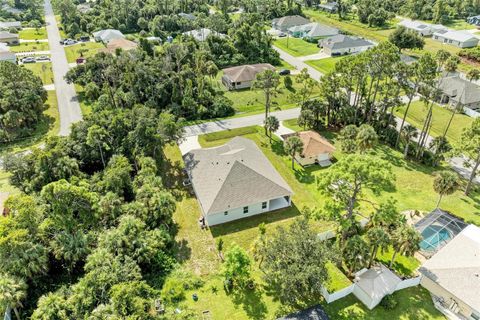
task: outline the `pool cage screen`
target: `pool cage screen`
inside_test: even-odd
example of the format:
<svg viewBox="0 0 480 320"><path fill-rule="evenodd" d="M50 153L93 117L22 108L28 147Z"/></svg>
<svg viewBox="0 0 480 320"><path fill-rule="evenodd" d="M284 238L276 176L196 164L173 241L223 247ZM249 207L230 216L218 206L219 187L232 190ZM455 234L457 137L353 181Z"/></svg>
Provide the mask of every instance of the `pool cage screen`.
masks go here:
<svg viewBox="0 0 480 320"><path fill-rule="evenodd" d="M464 229L467 225L465 222L440 209L437 209L424 217L415 224L415 229L421 234L423 239L420 244L420 251L424 256L428 258L430 257L439 250Z"/></svg>

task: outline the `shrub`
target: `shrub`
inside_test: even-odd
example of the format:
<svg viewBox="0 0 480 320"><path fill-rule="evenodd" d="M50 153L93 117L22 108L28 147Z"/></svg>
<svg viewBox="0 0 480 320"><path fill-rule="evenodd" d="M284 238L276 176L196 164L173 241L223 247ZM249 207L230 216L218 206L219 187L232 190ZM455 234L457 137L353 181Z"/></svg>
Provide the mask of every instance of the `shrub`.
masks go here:
<svg viewBox="0 0 480 320"><path fill-rule="evenodd" d="M291 89L293 85L293 82L291 77L287 75L288 76L285 76L284 80L284 84L287 89Z"/></svg>
<svg viewBox="0 0 480 320"><path fill-rule="evenodd" d="M392 310L395 309L398 304L398 302L394 295L387 295L381 300L380 305L384 308L388 310Z"/></svg>

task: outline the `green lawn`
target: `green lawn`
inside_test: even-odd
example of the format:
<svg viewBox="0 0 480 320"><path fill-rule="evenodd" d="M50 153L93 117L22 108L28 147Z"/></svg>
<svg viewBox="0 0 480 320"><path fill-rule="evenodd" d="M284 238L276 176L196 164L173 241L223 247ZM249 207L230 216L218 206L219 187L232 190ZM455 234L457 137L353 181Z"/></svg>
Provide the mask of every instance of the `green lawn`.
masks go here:
<svg viewBox="0 0 480 320"><path fill-rule="evenodd" d="M59 118L58 105L57 99L55 91L47 91L48 97L46 104L48 108L44 113L46 117L41 123L39 123L36 129L30 136L18 141L13 143L5 144L0 145L0 155L3 155L7 153L13 153L17 152L37 146L37 147L44 142L44 139L48 136L53 136L58 134L60 126Z"/></svg>
<svg viewBox="0 0 480 320"><path fill-rule="evenodd" d="M53 82L53 75L51 62L41 62L43 63L39 63L23 64L22 66L30 70L36 75L41 78L42 81L44 85L52 84Z"/></svg>
<svg viewBox="0 0 480 320"><path fill-rule="evenodd" d="M30 42L26 43L21 43L17 45L10 46L10 50L13 52L30 52L43 51L47 51L49 50L49 46L47 42Z"/></svg>
<svg viewBox="0 0 480 320"><path fill-rule="evenodd" d="M244 116L264 112L264 94L262 90L242 89L244 90L239 90L225 91L225 96L233 101L233 106L236 112L236 116ZM277 105L272 107L273 111L297 107L292 95L299 86L295 80L295 76L290 76L293 81L292 89L287 89L284 84L285 77L280 77L280 84L278 88L278 94L273 98L273 102ZM226 90L219 80L215 85L222 90ZM318 87L314 89L313 96L315 96L319 91ZM220 79L221 75L217 78Z"/></svg>
<svg viewBox="0 0 480 320"><path fill-rule="evenodd" d="M392 266L398 275L409 277L410 276L415 276L415 272L420 266L420 262L414 257L408 257L401 255L397 255ZM381 262L385 265L388 266L391 260L393 253L393 249L391 248L385 252L379 251L377 255L376 259Z"/></svg>
<svg viewBox="0 0 480 320"><path fill-rule="evenodd" d="M92 42L87 42L83 43L79 43L71 46L64 47L68 63L73 63L75 62L77 58L82 56L86 58L93 56L97 53L99 49L105 48L105 47L102 43ZM84 52L82 51L87 50Z"/></svg>
<svg viewBox="0 0 480 320"><path fill-rule="evenodd" d="M290 159L284 154L281 142L276 137L271 145L260 127L250 127L200 136L199 142L204 148L219 145L238 135L254 140L269 160L284 178L294 191L292 208L281 211L240 220L206 230L200 230L197 221L200 215L198 204L192 194L186 192L180 187L182 162L179 150L176 146L169 146L164 150L169 163L163 170L167 186L174 194L177 199L177 209L173 217L179 226L175 249L182 268L200 276L203 282L200 288L187 290L183 302L169 308L191 309L199 316L204 311L209 310L212 319L273 319L293 311L284 308L263 283L257 265L252 270L256 286L254 290L246 290L236 294L228 294L224 291L221 270L221 264L215 249L215 240L222 236L226 248L235 243L249 251L253 242L259 234L257 226L261 223L266 223L267 234L271 234L277 225L288 225L294 217L298 216L303 206L321 206L324 198L315 187L315 178L325 170L314 167L306 169L297 168L295 172L290 168ZM429 295L421 288L413 288L399 293L400 303L395 310L391 311L391 319L427 319L441 319L433 306ZM332 319L385 319L386 311L379 307L372 311L368 310L351 295L341 300L327 306L326 309ZM423 167L418 168L402 162L401 154L381 145L376 151L379 156L391 157L390 161L401 168L396 169L397 176L401 172L407 180L407 171L414 175L413 179L423 179L423 183L431 185L431 181L425 181L427 173L418 171L427 169ZM333 265L328 265L331 279L327 285L330 291L334 291L348 286L351 282ZM333 228L332 222L318 221L313 223L312 227L319 231ZM400 202L402 198L395 189L377 198L367 193L367 198L371 200L383 200L389 195L394 195ZM397 263L407 269L413 268L411 260L403 257L398 257ZM408 197L413 197L417 190L408 190L408 196L402 206L410 206ZM435 202L436 198L429 201L420 195L420 200L431 208ZM335 142L335 134L323 134ZM195 292L200 300L195 302L191 297ZM404 179L399 179L403 188ZM314 303L322 302L319 297ZM385 260L388 264L388 252ZM336 157L342 157L339 152ZM385 258L381 254L379 259Z"/></svg>
<svg viewBox="0 0 480 320"><path fill-rule="evenodd" d="M329 73L330 72L334 70L335 64L340 60L344 58L342 57L332 57L328 58L315 60L306 61L306 65L307 64L319 71L325 74Z"/></svg>
<svg viewBox="0 0 480 320"><path fill-rule="evenodd" d="M454 19L444 25L447 26L449 28L457 30L466 30L473 29L477 28L474 25L470 24L466 21L463 19Z"/></svg>
<svg viewBox="0 0 480 320"><path fill-rule="evenodd" d="M75 89L79 100L80 108L81 106L82 115L85 115L83 116L90 114L92 111L92 105L86 100L84 92L84 88L80 85L78 84L74 84Z"/></svg>
<svg viewBox="0 0 480 320"><path fill-rule="evenodd" d="M313 54L319 53L320 50L315 43L311 43L301 39L292 37L288 37L284 38L280 38L275 40L273 44L279 48L295 57L312 55Z"/></svg>
<svg viewBox="0 0 480 320"><path fill-rule="evenodd" d="M452 112L446 108L435 104L433 111L433 123L430 135L435 137L443 135L444 131L447 126L452 114ZM453 145L459 142L463 129L471 126L474 119L463 114L456 114L447 133L447 138ZM427 109L422 101L414 101L410 107L406 121L420 129L422 128L428 110ZM402 106L395 110L395 114L400 117L403 117L406 107Z"/></svg>
<svg viewBox="0 0 480 320"><path fill-rule="evenodd" d="M387 310L378 305L374 310L369 310L352 294L344 298L324 306L325 310L330 316L332 320L422 320L444 320L445 318L434 306L432 302L431 297L428 291L420 287L414 287L398 291L394 295L399 303L394 310Z"/></svg>
<svg viewBox="0 0 480 320"><path fill-rule="evenodd" d="M47 28L43 27L37 30L35 29L24 29L20 31L19 30L19 35L20 39L27 40L33 40L48 39L46 29Z"/></svg>

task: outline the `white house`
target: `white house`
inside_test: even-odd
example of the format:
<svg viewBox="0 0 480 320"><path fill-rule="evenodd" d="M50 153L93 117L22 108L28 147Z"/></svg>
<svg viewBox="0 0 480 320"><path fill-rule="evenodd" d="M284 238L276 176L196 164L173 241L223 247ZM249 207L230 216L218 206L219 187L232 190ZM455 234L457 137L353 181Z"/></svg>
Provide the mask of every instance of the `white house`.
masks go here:
<svg viewBox="0 0 480 320"><path fill-rule="evenodd" d="M262 64L244 65L223 69L222 83L230 90L234 90L250 88L255 79L257 74L262 72L266 70L275 70L275 67L269 64Z"/></svg>
<svg viewBox="0 0 480 320"><path fill-rule="evenodd" d="M415 32L421 36L431 36L436 32L442 31L447 29L445 26L437 24L431 24L419 21L413 20L405 19L398 23L398 25L403 26L408 29Z"/></svg>
<svg viewBox="0 0 480 320"><path fill-rule="evenodd" d="M442 43L452 45L461 48L468 48L477 46L479 42L479 39L470 33L465 31L447 30L439 31L433 34L433 39Z"/></svg>
<svg viewBox="0 0 480 320"><path fill-rule="evenodd" d="M95 41L102 42L106 44L107 44L112 40L117 39L121 39L125 38L125 37L121 31L113 29L104 29L106 30L101 30L93 33L93 38L94 36Z"/></svg>
<svg viewBox="0 0 480 320"><path fill-rule="evenodd" d="M225 35L212 30L207 28L203 28L199 29L193 30L186 32L184 32L183 35L188 36L190 36L196 39L197 41L202 42L204 41L211 35L217 36L222 38L226 36Z"/></svg>
<svg viewBox="0 0 480 320"><path fill-rule="evenodd" d="M363 52L375 46L375 44L362 38L350 36L340 34L325 39L319 40L319 47L323 48L323 52L332 56L340 55L353 54Z"/></svg>
<svg viewBox="0 0 480 320"><path fill-rule="evenodd" d="M468 319L476 320L480 319L480 228L474 225L469 225L422 265L419 271L423 274L420 284L431 293L435 306L450 319Z"/></svg>
<svg viewBox="0 0 480 320"><path fill-rule="evenodd" d="M184 156L185 168L190 180L199 203L206 223L211 226L287 207L291 205L292 190L253 141L237 136L222 146L212 148L192 150Z"/></svg>
<svg viewBox="0 0 480 320"><path fill-rule="evenodd" d="M5 30L7 30L11 28L20 29L22 28L22 25L20 21L0 21L0 29Z"/></svg>
<svg viewBox="0 0 480 320"><path fill-rule="evenodd" d="M440 102L454 106L460 105L460 106L474 110L480 110L480 86L479 86L472 82L461 78L457 75L449 76L442 79L442 80L439 84L439 89L441 90L442 94Z"/></svg>
<svg viewBox="0 0 480 320"><path fill-rule="evenodd" d="M285 140L292 136L298 136L303 143L303 149L301 153L295 156L296 161L303 166L318 164L322 166L327 166L331 165L331 161L332 155L335 150L335 148L330 142L315 131L303 131L290 134L282 135L282 138Z"/></svg>
<svg viewBox="0 0 480 320"><path fill-rule="evenodd" d="M8 51L4 51L0 50L0 61L6 61L14 63L18 62L16 60L16 55L12 52Z"/></svg>

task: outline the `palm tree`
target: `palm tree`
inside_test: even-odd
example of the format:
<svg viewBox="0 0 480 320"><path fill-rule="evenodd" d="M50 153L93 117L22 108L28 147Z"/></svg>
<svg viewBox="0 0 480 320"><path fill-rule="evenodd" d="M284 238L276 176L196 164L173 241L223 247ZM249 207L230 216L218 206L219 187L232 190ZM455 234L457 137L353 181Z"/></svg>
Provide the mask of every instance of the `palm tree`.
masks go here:
<svg viewBox="0 0 480 320"><path fill-rule="evenodd" d="M362 154L366 152L366 150L373 148L376 143L378 139L377 133L375 131L370 125L364 124L359 128L359 129L358 133L356 137L356 141L358 149Z"/></svg>
<svg viewBox="0 0 480 320"><path fill-rule="evenodd" d="M437 176L434 180L433 185L434 190L439 194L439 198L436 206L438 209L443 196L453 194L456 190L458 186L458 178L456 174L450 171L440 171Z"/></svg>
<svg viewBox="0 0 480 320"><path fill-rule="evenodd" d="M297 136L290 136L284 143L284 148L287 153L291 156L292 160L292 167L293 171L295 169L294 167L295 155L303 150L303 143L301 139Z"/></svg>
<svg viewBox="0 0 480 320"><path fill-rule="evenodd" d="M26 295L27 286L24 280L20 278L15 278L5 274L0 275L0 310L13 309L16 316L18 320L21 320L18 308L23 306L22 304L22 300L25 299Z"/></svg>
<svg viewBox="0 0 480 320"><path fill-rule="evenodd" d="M269 114L271 105L272 103L271 99L276 95L280 81L279 75L273 70L266 70L256 75L255 81L253 82L252 89L262 89L265 97L265 122L266 122ZM267 134L267 128L265 128L265 134Z"/></svg>
<svg viewBox="0 0 480 320"><path fill-rule="evenodd" d="M407 158L411 141L415 138L418 137L418 132L416 128L409 124L405 126L404 126L400 134L404 140L405 141L404 158Z"/></svg>
<svg viewBox="0 0 480 320"><path fill-rule="evenodd" d="M414 227L404 224L393 232L392 239L392 244L394 251L389 266L391 268L398 253L402 254L406 256L412 256L415 252L419 250L422 237Z"/></svg>
<svg viewBox="0 0 480 320"><path fill-rule="evenodd" d="M279 120L274 116L268 116L265 121L264 125L269 134L268 135L270 140L270 144L272 141L272 132L274 132L278 130L280 125Z"/></svg>
<svg viewBox="0 0 480 320"><path fill-rule="evenodd" d="M388 247L390 244L390 238L383 228L379 227L375 227L368 230L367 234L367 238L369 243L371 247L370 260L368 266L370 268L380 248L383 252L388 249Z"/></svg>
<svg viewBox="0 0 480 320"><path fill-rule="evenodd" d="M354 271L359 269L365 266L368 260L369 254L369 248L367 243L363 240L361 236L356 235L347 240L345 247L343 251L343 257L346 265L348 269L348 275L351 276Z"/></svg>

